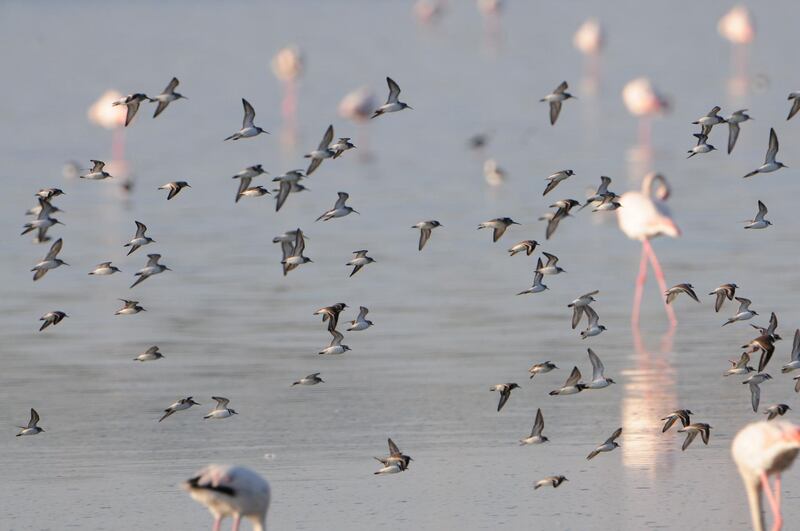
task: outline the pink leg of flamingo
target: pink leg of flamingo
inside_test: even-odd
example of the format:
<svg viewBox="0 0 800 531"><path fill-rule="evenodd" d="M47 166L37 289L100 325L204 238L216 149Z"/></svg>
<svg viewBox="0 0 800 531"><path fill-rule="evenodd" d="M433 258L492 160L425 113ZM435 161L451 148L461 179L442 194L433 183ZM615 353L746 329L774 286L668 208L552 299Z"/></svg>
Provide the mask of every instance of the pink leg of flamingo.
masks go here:
<svg viewBox="0 0 800 531"><path fill-rule="evenodd" d="M634 329L638 330L639 326L639 321L640 307L643 294L643 289L647 276L647 269L648 255L645 247L643 244L642 249L639 272L637 277L631 319L631 324Z"/></svg>

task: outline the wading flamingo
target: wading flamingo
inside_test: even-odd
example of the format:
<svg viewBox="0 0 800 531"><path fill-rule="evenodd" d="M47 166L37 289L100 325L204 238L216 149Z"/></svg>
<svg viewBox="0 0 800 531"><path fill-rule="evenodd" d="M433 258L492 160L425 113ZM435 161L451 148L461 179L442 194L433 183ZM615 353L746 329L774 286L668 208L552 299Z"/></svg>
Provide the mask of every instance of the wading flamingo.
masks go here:
<svg viewBox="0 0 800 531"><path fill-rule="evenodd" d="M634 328L638 328L640 305L647 273L647 262L649 258L662 295L667 289L663 272L649 240L661 235L666 235L677 239L682 233L673 220L665 202L670 194L670 187L665 177L657 173L650 173L643 179L641 191L628 191L620 197L621 208L616 209L619 227L628 238L642 241L642 251L639 272L637 278L632 314L632 322ZM672 327L677 323L672 307L665 303L665 308ZM654 183L658 184L657 189L653 188Z"/></svg>
<svg viewBox="0 0 800 531"><path fill-rule="evenodd" d="M800 427L786 421L762 421L747 425L737 434L732 443L732 454L746 488L753 527L754 531L763 531L764 527L762 508L762 490L766 492L768 502L774 514L773 531L779 531L783 525L780 510L780 473L791 466L800 449ZM769 475L775 475L774 490L769 485Z"/></svg>
<svg viewBox="0 0 800 531"><path fill-rule="evenodd" d="M266 531L266 515L270 501L270 487L266 480L254 471L244 467L224 465L209 465L185 482L183 486L195 500L206 506L214 517L213 531L219 531L223 519L230 515L233 519L233 531L238 531L241 518L249 519L253 525L253 531Z"/></svg>
<svg viewBox="0 0 800 531"><path fill-rule="evenodd" d="M666 97L659 93L648 78L642 77L628 82L623 89L622 94L623 101L628 111L639 119L639 141L641 146L649 146L651 133L651 117L655 115L664 115L669 109L669 103Z"/></svg>

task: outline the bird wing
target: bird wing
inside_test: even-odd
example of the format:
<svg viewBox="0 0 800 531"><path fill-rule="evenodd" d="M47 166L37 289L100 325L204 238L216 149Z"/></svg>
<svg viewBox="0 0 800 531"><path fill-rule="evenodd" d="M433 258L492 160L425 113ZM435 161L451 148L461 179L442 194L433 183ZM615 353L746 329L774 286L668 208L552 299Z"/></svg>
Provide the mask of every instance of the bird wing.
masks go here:
<svg viewBox="0 0 800 531"><path fill-rule="evenodd" d="M243 124L242 128L244 129L253 126L253 122L255 117L255 110L249 102L243 98L242 101L244 112Z"/></svg>
<svg viewBox="0 0 800 531"><path fill-rule="evenodd" d="M418 250L421 251L430 237L433 230L424 228L420 230L420 237L418 246Z"/></svg>
<svg viewBox="0 0 800 531"><path fill-rule="evenodd" d="M709 440L710 432L709 426L704 424L700 432L703 442L707 445Z"/></svg>
<svg viewBox="0 0 800 531"><path fill-rule="evenodd" d="M796 329L794 337L792 350L791 355L791 361L800 360L800 329Z"/></svg>
<svg viewBox="0 0 800 531"><path fill-rule="evenodd" d="M740 130L738 123L734 122L729 122L729 132L728 139L727 152L729 155L732 151L737 141Z"/></svg>
<svg viewBox="0 0 800 531"><path fill-rule="evenodd" d="M768 209L767 208L762 201L758 200L758 212L755 218L755 221L762 221L764 220L764 216L768 213Z"/></svg>
<svg viewBox="0 0 800 531"><path fill-rule="evenodd" d="M606 195L608 187L612 181L610 177L605 176L601 176L601 183L597 190L596 195Z"/></svg>
<svg viewBox="0 0 800 531"><path fill-rule="evenodd" d="M551 254L546 252L541 253L547 258L547 260L546 267L555 266L559 260L557 256Z"/></svg>
<svg viewBox="0 0 800 531"><path fill-rule="evenodd" d="M321 164L323 159L315 158L311 158L311 162L310 162L308 167L306 170L306 175L311 175ZM326 148L322 148L320 149L324 149Z"/></svg>
<svg viewBox="0 0 800 531"><path fill-rule="evenodd" d="M662 419L660 420L664 420L666 421L662 429L662 433L668 431L670 427L674 424L679 417L675 414L673 414L669 416Z"/></svg>
<svg viewBox="0 0 800 531"><path fill-rule="evenodd" d="M140 104L139 100L135 100L126 104L126 112L125 127L127 127L135 116L138 111Z"/></svg>
<svg viewBox="0 0 800 531"><path fill-rule="evenodd" d="M160 260L161 256L160 254L149 254L148 257L148 261L146 265L146 267L152 267L158 265L158 261Z"/></svg>
<svg viewBox="0 0 800 531"><path fill-rule="evenodd" d="M231 401L227 398L214 396L210 397L217 402L217 405L215 409L225 409L229 403Z"/></svg>
<svg viewBox="0 0 800 531"><path fill-rule="evenodd" d="M31 408L30 415L30 419L27 427L30 428L34 428L40 420L40 417L38 413L35 409Z"/></svg>
<svg viewBox="0 0 800 531"><path fill-rule="evenodd" d="M562 105L562 102L558 101L552 101L549 103L550 115L549 113L550 121L551 125L554 125L560 113Z"/></svg>
<svg viewBox="0 0 800 531"><path fill-rule="evenodd" d="M173 77L169 83L165 88L162 93L163 94L172 94L179 84L179 80L175 77Z"/></svg>
<svg viewBox="0 0 800 531"><path fill-rule="evenodd" d="M589 328L597 325L599 320L598 314L589 306L585 306L584 311L587 316L589 324Z"/></svg>
<svg viewBox="0 0 800 531"><path fill-rule="evenodd" d="M562 81L562 83L554 90L554 94L563 94L568 88L568 84L566 81Z"/></svg>
<svg viewBox="0 0 800 531"><path fill-rule="evenodd" d="M360 309L358 316L357 315L357 320L361 320L365 318L369 311L367 307L361 306L360 305L359 311Z"/></svg>
<svg viewBox="0 0 800 531"><path fill-rule="evenodd" d="M301 256L304 250L305 246L304 236L301 230L298 228L295 232L295 240L293 252L293 256Z"/></svg>
<svg viewBox="0 0 800 531"><path fill-rule="evenodd" d="M333 125L329 125L323 137L323 138L318 147L320 151L327 149L331 143L333 139L334 133Z"/></svg>
<svg viewBox="0 0 800 531"><path fill-rule="evenodd" d="M681 284L681 289L694 300L697 302L700 302L697 296L692 287L687 284L683 284L682 286Z"/></svg>
<svg viewBox="0 0 800 531"><path fill-rule="evenodd" d="M718 291L716 294L715 307L715 311L718 313L726 297L725 292L723 291Z"/></svg>
<svg viewBox="0 0 800 531"><path fill-rule="evenodd" d="M239 203L238 202L242 196L243 192L248 189L252 181L252 177L242 177L239 181L239 183L235 199L235 202Z"/></svg>
<svg viewBox="0 0 800 531"><path fill-rule="evenodd" d="M511 392L510 388L506 387L501 391L501 393L499 401L497 408L498 413L503 407L510 397Z"/></svg>
<svg viewBox="0 0 800 531"><path fill-rule="evenodd" d="M751 300L745 298L737 297L736 296L736 300L740 303L740 306L737 313L740 313L748 310L750 303L751 305Z"/></svg>
<svg viewBox="0 0 800 531"><path fill-rule="evenodd" d="M49 261L55 259L58 254L61 250L63 245L63 241L60 237L51 247L46 256L44 260Z"/></svg>
<svg viewBox="0 0 800 531"><path fill-rule="evenodd" d="M338 192L338 198L334 206L333 210L339 209L344 207L346 202L350 195L344 192Z"/></svg>
<svg viewBox="0 0 800 531"><path fill-rule="evenodd" d="M329 346L340 346L344 336L343 337L342 333L337 330L334 329L330 331L333 337Z"/></svg>
<svg viewBox="0 0 800 531"><path fill-rule="evenodd" d="M791 119L799 110L800 112L800 98L794 98L793 104L787 117L787 120Z"/></svg>
<svg viewBox="0 0 800 531"><path fill-rule="evenodd" d="M386 79L389 89L389 93L386 104L397 103L399 95L401 90L399 86L395 81L388 77Z"/></svg>
<svg viewBox="0 0 800 531"><path fill-rule="evenodd" d="M577 306L573 306L572 325L572 329L574 330L580 322L583 314L583 306L579 306L575 305Z"/></svg>
<svg viewBox="0 0 800 531"><path fill-rule="evenodd" d="M493 242L497 242L502 235L503 235L507 228L507 225L503 224L501 224L493 228Z"/></svg>
<svg viewBox="0 0 800 531"><path fill-rule="evenodd" d="M531 437L540 436L543 430L544 426L544 422L542 413L540 407L537 412L531 433Z"/></svg>
<svg viewBox="0 0 800 531"><path fill-rule="evenodd" d="M760 399L760 389L759 385L754 383L750 383L749 386L751 393L751 404L754 412L757 412Z"/></svg>
<svg viewBox="0 0 800 531"><path fill-rule="evenodd" d="M106 164L102 161L92 159L92 160L89 161L93 163L93 166L91 170L90 169L91 173L100 172L102 171L105 165Z"/></svg>
<svg viewBox="0 0 800 531"><path fill-rule="evenodd" d="M549 240L556 230L563 216L557 214L563 210L559 209L556 213L548 222L546 230L546 239Z"/></svg>
<svg viewBox="0 0 800 531"><path fill-rule="evenodd" d="M566 381L564 387L572 387L576 385L580 380L582 376L577 366L574 366L572 371L570 375Z"/></svg>
<svg viewBox="0 0 800 531"><path fill-rule="evenodd" d="M391 438L388 438L388 445L390 456L394 457L398 457L402 456L402 453L398 447Z"/></svg>
<svg viewBox="0 0 800 531"><path fill-rule="evenodd" d="M593 368L593 374L592 379L596 380L603 377L604 367L602 362L598 356L594 352L590 347L588 351L589 358Z"/></svg>
<svg viewBox="0 0 800 531"><path fill-rule="evenodd" d="M141 238L145 236L145 231L146 233L147 228L144 224L138 221L135 221L136 226L137 228L135 236L135 238Z"/></svg>
<svg viewBox="0 0 800 531"><path fill-rule="evenodd" d="M281 244L282 253L283 255L282 262L286 260L288 257L293 256L293 246L291 242L286 241L282 241Z"/></svg>
<svg viewBox="0 0 800 531"><path fill-rule="evenodd" d="M169 101L159 101L157 105L157 107L153 115L153 118L155 118L161 114L167 107L169 105Z"/></svg>
<svg viewBox="0 0 800 531"><path fill-rule="evenodd" d="M287 181L281 181L279 187L278 194L276 197L276 212L279 211L287 199L291 189L291 184Z"/></svg>
<svg viewBox="0 0 800 531"><path fill-rule="evenodd" d="M620 427L612 433L612 435L603 443L605 444L609 444L614 442L621 434L624 428Z"/></svg>
<svg viewBox="0 0 800 531"><path fill-rule="evenodd" d="M773 127L770 130L769 146L766 155L765 160L765 164L767 163L774 162L779 148L778 138Z"/></svg>
<svg viewBox="0 0 800 531"><path fill-rule="evenodd" d="M691 443L696 437L698 432L696 431L688 431L687 434L686 438L683 443L682 446L682 451L685 451Z"/></svg>

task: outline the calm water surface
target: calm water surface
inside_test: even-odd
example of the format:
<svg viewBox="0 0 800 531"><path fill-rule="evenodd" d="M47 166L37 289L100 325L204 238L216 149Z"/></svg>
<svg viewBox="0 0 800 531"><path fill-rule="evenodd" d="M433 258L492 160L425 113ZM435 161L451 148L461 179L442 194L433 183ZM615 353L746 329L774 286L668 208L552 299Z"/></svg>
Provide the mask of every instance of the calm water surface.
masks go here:
<svg viewBox="0 0 800 531"><path fill-rule="evenodd" d="M543 239L543 177L568 166L578 174L550 195L580 198L608 174L617 193L636 187L648 169L663 171L675 187L670 202L684 237L654 242L670 284L689 281L704 295L723 282L736 282L764 318L775 310L786 338L799 323L796 202L800 122L786 122L786 93L798 88L794 47L798 6L788 1L754 5L760 35L748 53L745 91L732 93L730 51L714 28L727 3L612 3L599 12L594 2L509 2L498 39L487 37L473 2L453 2L441 25L417 27L407 2L342 2L9 2L0 7L0 67L5 74L0 104L3 194L0 212L0 308L3 487L0 491L0 528L13 530L204 529L210 516L178 488L181 481L207 462L243 463L267 475L274 489L271 529L687 529L743 529L749 526L745 498L729 454L730 439L742 425L754 419L746 386L720 375L754 331L744 324L720 328L732 306L714 315L711 298L676 301L679 328L670 336L656 286L648 282L639 336L630 329L630 306L641 247L618 232L614 218L584 211L565 221L544 249L559 256L567 274L546 279L551 291L536 296L514 297L532 282L533 257L507 257L506 249L521 238ZM130 201L122 200L114 183L62 179L64 161L111 158L111 135L86 121L86 108L105 90L158 92L174 74L189 100L174 104L155 122L144 109L123 139L135 186ZM277 215L268 197L233 203L232 173L260 161L273 175L298 166L329 122L360 148L322 166ZM71 264L32 284L29 269L48 249L18 235L34 191L43 186L61 186L63 258ZM692 143L690 122L714 105L748 109L757 120L743 125L736 151L684 159ZM625 81L648 74L671 98L675 113L654 123L652 150L637 149L637 125L618 97ZM396 78L413 109L358 127L337 117L336 106L346 92L366 84L383 97L385 75ZM281 87L268 69L275 50L293 42L304 48L308 68L300 86L296 144L281 124ZM352 352L332 360L315 355L330 339L313 311L336 301L368 306L374 329L345 335ZM590 15L600 15L610 36L596 91L587 90L582 59L571 47L571 32ZM572 397L549 397L575 363L589 373L586 344L597 351L617 386ZM660 433L660 416L684 406L714 427L710 444L681 452L682 435ZM602 290L596 308L608 332L584 342L569 326L568 301L592 289ZM307 233L310 264L283 278L272 236L299 226ZM762 404L797 403L790 377L777 373L791 346L784 340L770 368L776 380L763 386ZM395 476L372 476L388 435L415 459L410 472ZM745 181L740 176L762 162L770 125L777 129L787 170ZM254 103L260 124L274 134L234 144L221 142L240 124L241 96ZM541 96L567 78L579 100L566 103L556 128L550 126ZM128 290L147 252L160 252L173 271ZM202 422L213 395L229 396L241 416L222 422ZM144 221L157 243L126 258L122 245L133 235L135 219ZM313 223L346 190L361 216ZM784 478L785 522L798 521L800 483L793 471ZM548 446L520 448L538 406L544 410ZM741 221L755 214L757 198L767 203L775 227L756 233L743 232ZM520 221L497 245L476 223L500 215ZM506 186L491 190L482 178L483 159L492 156L510 173ZM434 218L443 222L423 252L417 252L413 222ZM621 449L587 463L585 455L621 424ZM180 396L193 395L203 406L156 423L162 409ZM522 384L500 415L488 386L507 380ZM14 438L30 407L38 408L46 434ZM348 280L350 251L364 248L378 261ZM66 311L70 319L40 335L36 319L54 308ZM119 297L139 299L149 311L132 317L114 317ZM193 187L168 204L158 186L170 180L189 180ZM571 480L559 489L532 491L533 480L560 473ZM110 259L125 273L107 278L89 278L86 271ZM465 149L468 136L491 131L491 145L480 155ZM156 343L167 359L138 365L130 358ZM555 361L563 369L528 381L530 363ZM290 389L293 380L320 370L325 385ZM711 140L722 149L727 133L715 130Z"/></svg>

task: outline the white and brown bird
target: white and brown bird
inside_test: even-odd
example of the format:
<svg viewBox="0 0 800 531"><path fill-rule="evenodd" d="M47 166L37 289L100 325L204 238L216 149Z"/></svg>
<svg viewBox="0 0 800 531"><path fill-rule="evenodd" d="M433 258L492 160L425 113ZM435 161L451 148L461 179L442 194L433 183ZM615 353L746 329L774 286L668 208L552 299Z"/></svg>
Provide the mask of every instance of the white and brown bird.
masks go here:
<svg viewBox="0 0 800 531"><path fill-rule="evenodd" d="M692 285L688 283L682 283L674 286L668 289L664 294L666 297L666 303L671 304L676 298L679 294L684 293L695 301L699 303L700 302L694 290Z"/></svg>
<svg viewBox="0 0 800 531"><path fill-rule="evenodd" d="M355 320L351 321L347 331L361 331L365 330L373 325L372 321L365 319L369 311L367 307L360 306L358 315Z"/></svg>
<svg viewBox="0 0 800 531"><path fill-rule="evenodd" d="M61 250L63 245L63 241L60 237L56 242L53 243L50 249L44 258L30 270L35 272L33 278L34 282L40 279L50 270L65 265L69 266L70 265L57 257Z"/></svg>
<svg viewBox="0 0 800 531"><path fill-rule="evenodd" d="M622 433L623 428L621 427L614 431L612 435L590 453L586 458L588 460L592 459L602 452L609 452L621 446L616 442L617 437L618 439Z"/></svg>
<svg viewBox="0 0 800 531"><path fill-rule="evenodd" d="M693 413L687 409L680 409L672 412L660 420L665 421L665 423L662 429L662 433L666 432L674 425L676 421L680 421L683 427L687 427L690 423L690 417Z"/></svg>
<svg viewBox="0 0 800 531"><path fill-rule="evenodd" d="M585 384L580 382L582 376L577 366L575 366L563 386L558 389L549 392L550 396L563 395L569 395L578 393L585 389Z"/></svg>
<svg viewBox="0 0 800 531"><path fill-rule="evenodd" d="M160 190L168 190L167 201L172 199L184 188L191 188L187 181L172 181L157 188Z"/></svg>
<svg viewBox="0 0 800 531"><path fill-rule="evenodd" d="M693 423L678 429L678 432L688 434L682 445L682 451L685 451L696 437L699 433L704 444L708 445L710 434L711 426L706 423Z"/></svg>
<svg viewBox="0 0 800 531"><path fill-rule="evenodd" d="M112 102L112 106L126 105L126 109L125 128L129 125L138 111L140 104L144 102L151 102L155 100L142 93L134 93Z"/></svg>
<svg viewBox="0 0 800 531"><path fill-rule="evenodd" d="M410 463L413 459L409 456L404 454L394 442L391 438L388 438L388 442L389 456L385 457L373 457L385 467L388 467L398 463L402 464L402 472L409 467ZM391 472L383 472L386 473L393 473Z"/></svg>
<svg viewBox="0 0 800 531"><path fill-rule="evenodd" d="M243 109L244 113L242 129L224 139L227 140L233 140L235 141L244 138L249 138L254 137L262 133L267 134L271 134L260 127L254 125L255 111L252 105L246 100L242 98Z"/></svg>
<svg viewBox="0 0 800 531"><path fill-rule="evenodd" d="M388 77L386 79L389 90L389 94L386 103L375 109L373 115L370 117L373 119L387 113L397 112L406 109L414 109L407 104L399 101L399 95L401 91L400 87L395 81Z"/></svg>
<svg viewBox="0 0 800 531"><path fill-rule="evenodd" d="M301 385L316 385L320 383L324 383L324 380L318 375L322 374L318 372L306 376L294 382L293 382L292 386Z"/></svg>
<svg viewBox="0 0 800 531"><path fill-rule="evenodd" d="M216 401L216 405L213 410L203 417L205 419L223 419L238 414L236 411L228 407L230 400L224 397L212 396L211 398Z"/></svg>
<svg viewBox="0 0 800 531"><path fill-rule="evenodd" d="M758 200L758 211L754 219L744 221L747 224L743 227L746 229L763 229L769 227L773 223L770 221L765 219L765 217L768 212L767 208L762 201Z"/></svg>
<svg viewBox="0 0 800 531"><path fill-rule="evenodd" d="M744 178L748 178L760 173L769 173L787 166L781 162L776 161L776 157L779 149L779 144L777 136L774 129L770 128L770 133L768 149L766 153L764 164L744 176Z"/></svg>
<svg viewBox="0 0 800 531"><path fill-rule="evenodd" d="M91 159L90 161L93 165L91 169L89 169L87 174L81 175L80 174L80 178L88 180L102 180L113 177L112 175L104 170L105 162L98 160Z"/></svg>
<svg viewBox="0 0 800 531"><path fill-rule="evenodd" d="M161 258L161 254L148 254L148 261L144 267L133 275L140 277L129 287L132 288L154 275L162 273L165 271L172 271L168 266L158 263Z"/></svg>
<svg viewBox="0 0 800 531"><path fill-rule="evenodd" d="M175 92L175 90L179 84L179 80L174 76L169 83L161 93L150 100L159 102L153 115L154 119L163 112L171 102L180 99L188 99L180 93Z"/></svg>
<svg viewBox="0 0 800 531"><path fill-rule="evenodd" d="M544 428L544 422L542 413L540 407L537 411L531 432L529 436L519 441L521 446L522 445L542 444L548 441L548 437L541 435Z"/></svg>
<svg viewBox="0 0 800 531"><path fill-rule="evenodd" d="M545 486L551 486L555 488L559 487L562 483L569 480L564 476L560 475L558 476L548 476L538 481L534 485L534 490L538 489Z"/></svg>
<svg viewBox="0 0 800 531"><path fill-rule="evenodd" d="M323 348L322 350L317 353L320 355L337 355L345 353L347 351L351 350L349 346L341 344L344 337L339 331L335 329L331 331L332 339L328 347Z"/></svg>
<svg viewBox="0 0 800 531"><path fill-rule="evenodd" d="M35 409L31 408L30 413L30 418L27 426L17 426L22 430L15 436L25 436L34 435L46 431L37 425L40 420L40 417L38 413Z"/></svg>
<svg viewBox="0 0 800 531"><path fill-rule="evenodd" d="M538 374L544 374L558 368L555 364L550 361L546 361L541 363L537 363L531 366L528 371L530 374L530 379L532 379Z"/></svg>
<svg viewBox="0 0 800 531"><path fill-rule="evenodd" d="M145 362L148 361L155 361L164 358L164 355L159 351L159 347L154 345L150 347L133 359L133 361Z"/></svg>
<svg viewBox="0 0 800 531"><path fill-rule="evenodd" d="M353 269L348 277L352 277L354 275L366 265L371 263L376 262L372 257L367 256L368 250L360 250L356 251L353 251L354 257L344 265L349 266L353 266Z"/></svg>
<svg viewBox="0 0 800 531"><path fill-rule="evenodd" d="M336 154L335 150L330 147L334 136L334 130L332 125L329 125L320 142L318 148L303 156L311 159L310 163L306 171L306 175L309 176L321 165L322 161L329 158L333 158Z"/></svg>
<svg viewBox="0 0 800 531"><path fill-rule="evenodd" d="M98 264L93 270L88 273L89 275L98 276L106 276L111 275L115 273L121 272L121 270L115 266L112 265L112 262L103 262Z"/></svg>
<svg viewBox="0 0 800 531"><path fill-rule="evenodd" d="M729 300L734 300L735 292L738 287L735 283L728 284L724 284L720 286L713 291L708 294L711 295L716 295L715 306L715 312L719 312L726 298Z"/></svg>
<svg viewBox="0 0 800 531"><path fill-rule="evenodd" d="M343 217L348 215L353 212L358 214L360 213L351 207L346 205L346 203L349 198L349 194L344 192L337 192L338 197L333 208L326 211L317 218L316 221L327 221L331 219Z"/></svg>
<svg viewBox="0 0 800 531"><path fill-rule="evenodd" d="M418 246L418 250L421 251L429 239L432 233L432 230L442 226L440 222L436 220L421 221L410 228L415 229L420 229L420 236Z"/></svg>
<svg viewBox="0 0 800 531"><path fill-rule="evenodd" d="M162 422L166 418L179 411L182 411L188 409L194 405L201 405L194 401L192 396L187 397L179 399L164 410L164 415L160 418L158 422Z"/></svg>
<svg viewBox="0 0 800 531"><path fill-rule="evenodd" d="M508 251L511 257L512 256L524 251L528 257L533 253L538 244L537 240L524 240L512 246Z"/></svg>
<svg viewBox="0 0 800 531"><path fill-rule="evenodd" d="M139 248L150 243L155 243L155 240L145 235L147 228L143 223L135 220L136 230L135 236L127 243L122 246L131 248L127 254L128 256L134 252Z"/></svg>
<svg viewBox="0 0 800 531"><path fill-rule="evenodd" d="M45 314L39 318L40 321L44 321L39 330L40 332L52 325L54 326L60 323L64 318L69 317L65 312L61 311L50 311Z"/></svg>
<svg viewBox="0 0 800 531"><path fill-rule="evenodd" d="M493 242L497 242L499 239L511 225L521 225L508 217L504 217L502 218L495 218L491 220L480 223L477 229L489 228L493 229Z"/></svg>
<svg viewBox="0 0 800 531"><path fill-rule="evenodd" d="M497 384L490 387L490 391L496 391L500 393L499 401L497 407L498 412L502 409L509 399L512 391L515 389L521 387L516 383L504 383L502 384Z"/></svg>
<svg viewBox="0 0 800 531"><path fill-rule="evenodd" d="M540 102L545 102L549 103L549 116L551 125L555 124L559 116L563 101L575 97L566 91L568 88L568 83L564 80L553 92L546 95L540 99Z"/></svg>
<svg viewBox="0 0 800 531"><path fill-rule="evenodd" d="M123 302L124 306L120 309L115 312L115 315L132 315L140 312L141 311L146 311L146 309L139 305L139 301L122 299L117 299Z"/></svg>
<svg viewBox="0 0 800 531"><path fill-rule="evenodd" d="M348 307L346 303L337 303L330 306L323 307L315 311L313 315L322 315L322 322L328 321L328 326L327 328L329 332L333 332L337 328L339 315L344 309Z"/></svg>
<svg viewBox="0 0 800 531"><path fill-rule="evenodd" d="M752 302L748 299L740 297L735 297L735 300L741 303L735 315L728 319L722 326L724 326L738 321L747 320L759 314L755 311L748 309Z"/></svg>

